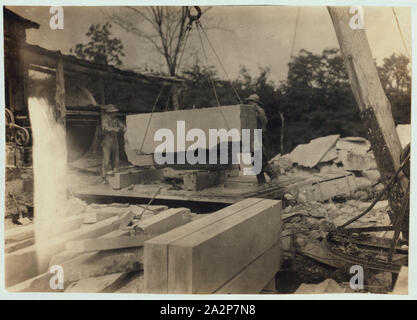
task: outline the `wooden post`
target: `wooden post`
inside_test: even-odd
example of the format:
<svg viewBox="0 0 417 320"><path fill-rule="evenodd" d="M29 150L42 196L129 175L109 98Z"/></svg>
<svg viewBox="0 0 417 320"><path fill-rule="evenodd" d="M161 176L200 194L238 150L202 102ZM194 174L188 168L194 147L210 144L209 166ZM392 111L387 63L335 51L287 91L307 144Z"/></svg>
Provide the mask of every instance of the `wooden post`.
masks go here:
<svg viewBox="0 0 417 320"><path fill-rule="evenodd" d="M173 110L179 110L180 105L179 104L179 90L175 83L173 83L172 86L172 94L171 99L172 97Z"/></svg>
<svg viewBox="0 0 417 320"><path fill-rule="evenodd" d="M63 59L61 55L57 60L56 73L56 82L55 105L55 116L57 122L65 127L66 110L65 101L65 85L64 74Z"/></svg>
<svg viewBox="0 0 417 320"><path fill-rule="evenodd" d="M349 14L349 7L327 7L334 26L354 95L361 113L361 117L366 126L367 132L383 183L386 184L395 171L400 165L400 154L402 150L400 142L395 126L390 103L384 92L370 48L364 29L351 29L350 22L353 16ZM401 172L398 181L390 190L388 194L390 205L396 215L400 214L407 188L407 179ZM408 223L406 223L405 230L408 230ZM392 221L394 217L390 217Z"/></svg>

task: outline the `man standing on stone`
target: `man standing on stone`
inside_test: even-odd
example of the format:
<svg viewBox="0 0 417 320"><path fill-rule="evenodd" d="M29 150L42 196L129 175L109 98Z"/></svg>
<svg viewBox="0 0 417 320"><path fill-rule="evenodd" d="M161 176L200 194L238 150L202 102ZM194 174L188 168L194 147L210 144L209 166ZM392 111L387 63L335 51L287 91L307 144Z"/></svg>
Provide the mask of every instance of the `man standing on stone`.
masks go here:
<svg viewBox="0 0 417 320"><path fill-rule="evenodd" d="M265 151L267 147L265 143L265 139L264 138L267 126L268 121L265 112L261 106L260 99L257 94L252 94L245 100L247 103L256 107L257 127L262 129L262 167L261 171L257 176L257 180L259 185L266 183L264 172L268 175L272 182L279 176L277 174L269 163L267 159Z"/></svg>
<svg viewBox="0 0 417 320"><path fill-rule="evenodd" d="M103 181L105 184L107 174L112 173L112 171L119 167L119 139L118 141L119 132L123 132L127 129L124 124L116 118L116 113L118 110L114 105L110 104L105 106L101 116L102 142L102 175Z"/></svg>

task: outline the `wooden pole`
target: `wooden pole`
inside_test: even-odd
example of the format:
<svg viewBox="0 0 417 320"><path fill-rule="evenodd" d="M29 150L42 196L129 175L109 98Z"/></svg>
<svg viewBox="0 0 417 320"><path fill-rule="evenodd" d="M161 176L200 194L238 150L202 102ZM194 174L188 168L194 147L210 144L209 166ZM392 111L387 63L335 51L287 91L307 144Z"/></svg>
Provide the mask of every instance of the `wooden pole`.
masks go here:
<svg viewBox="0 0 417 320"><path fill-rule="evenodd" d="M384 92L364 29L352 29L350 25L350 21L354 15L349 14L349 7L327 7L332 20L348 74L355 99L361 112L361 118L366 126L367 132L383 183L386 184L400 165L400 155L402 150L400 142L395 126L390 103ZM397 183L395 183L388 193L390 205L396 215L400 214L407 188L407 179L401 172ZM395 217L390 216L391 221L395 221ZM406 227L408 231L408 222Z"/></svg>
<svg viewBox="0 0 417 320"><path fill-rule="evenodd" d="M65 103L65 85L64 74L63 59L61 55L57 60L56 73L56 82L55 105L55 116L57 122L65 127L66 108Z"/></svg>
<svg viewBox="0 0 417 320"><path fill-rule="evenodd" d="M281 121L280 139L280 151L282 157L284 154L284 129L285 121L284 114L283 112L279 112L280 117Z"/></svg>

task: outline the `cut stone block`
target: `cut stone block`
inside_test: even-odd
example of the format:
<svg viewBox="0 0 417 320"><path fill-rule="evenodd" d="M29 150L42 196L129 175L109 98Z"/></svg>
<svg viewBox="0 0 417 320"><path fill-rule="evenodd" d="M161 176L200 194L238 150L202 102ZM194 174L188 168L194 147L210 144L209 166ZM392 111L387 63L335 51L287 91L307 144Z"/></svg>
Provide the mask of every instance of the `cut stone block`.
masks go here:
<svg viewBox="0 0 417 320"><path fill-rule="evenodd" d="M226 175L224 170L219 171L196 171L191 173L187 173L183 176L184 186L184 190L196 191L208 188L217 186L225 182Z"/></svg>
<svg viewBox="0 0 417 320"><path fill-rule="evenodd" d="M250 265L246 267L223 286L214 293L219 294L259 294L272 280L273 286L271 285L269 289L275 290L275 274L279 271L281 255L279 242L253 261Z"/></svg>
<svg viewBox="0 0 417 320"><path fill-rule="evenodd" d="M156 181L162 179L163 175L162 169L148 169L144 170L129 170L125 172L115 173L107 177L110 186L114 189L121 189L127 187L131 185L140 184L148 184Z"/></svg>
<svg viewBox="0 0 417 320"><path fill-rule="evenodd" d="M184 238L171 243L169 247L168 264L168 293L212 293L223 285L268 248L279 241L280 225L280 202L272 200L266 200L261 203L205 228L198 233L194 233Z"/></svg>
<svg viewBox="0 0 417 320"><path fill-rule="evenodd" d="M70 285L64 292L81 293L97 293L106 292L107 288L114 286L118 282L119 282L126 277L126 273L112 273L114 274L105 275L101 276L82 279Z"/></svg>
<svg viewBox="0 0 417 320"><path fill-rule="evenodd" d="M16 227L5 231L5 244L16 242L17 242L34 237L35 233L33 224L29 225Z"/></svg>
<svg viewBox="0 0 417 320"><path fill-rule="evenodd" d="M145 243L145 280L147 292L170 293L212 293L216 291L268 249L278 242L281 226L281 202L274 200L246 199L241 202L219 211L206 218L202 218L187 225L176 229L166 234L150 240ZM159 277L154 273L158 271Z"/></svg>
<svg viewBox="0 0 417 320"><path fill-rule="evenodd" d="M158 235L169 231L175 228L185 224L191 221L191 217L189 215L191 209L185 208L171 208L160 213L154 216L152 216L142 221L139 221L135 226L148 235Z"/></svg>
<svg viewBox="0 0 417 320"><path fill-rule="evenodd" d="M44 252L43 259L39 264L38 262L37 249L36 244L5 255L5 277L6 287L8 287L35 276L38 274L46 271L51 257L57 253L64 250L66 242L71 240L78 239L94 238L112 231L119 227L119 217L114 217L100 222L93 225L85 225L77 230L63 234L61 236L49 239L44 245L42 252Z"/></svg>
<svg viewBox="0 0 417 320"><path fill-rule="evenodd" d="M145 242L144 252L145 286L147 293L167 293L168 275L168 271L167 267L168 263L168 247L170 243L194 232L198 232L208 225L215 223L244 209L250 207L263 200L264 199L253 198L246 199L227 207L214 213L206 215L204 217L189 223Z"/></svg>
<svg viewBox="0 0 417 320"><path fill-rule="evenodd" d="M154 154L157 147L161 142L155 140L154 136L157 131L162 128L171 130L174 134L174 138L181 138L181 133L177 131L177 121L185 121L184 136L184 146L177 145L175 152L185 152L195 141L185 141L185 133L194 128L199 128L206 134L207 140L209 136L209 129L224 129L228 131L231 129L237 129L241 134L241 129L254 129L257 127L256 118L256 111L254 106L244 105L231 105L229 106L172 111L166 112L157 112L144 114L126 115L126 123L127 129L125 137L125 149L129 162L139 166L144 164L144 155L149 155ZM208 147L208 140L206 144Z"/></svg>
<svg viewBox="0 0 417 320"><path fill-rule="evenodd" d="M119 249L123 248L127 248L143 246L145 241L149 239L149 236L141 234L143 235L131 236L126 236L107 238L103 238L89 239L69 241L66 245L66 250L70 252L89 252L98 251Z"/></svg>
<svg viewBox="0 0 417 320"><path fill-rule="evenodd" d="M28 238L30 239L20 240L22 241L12 243L5 245L5 253L8 253L16 251L20 249L22 249L32 245L35 243L35 238Z"/></svg>
<svg viewBox="0 0 417 320"><path fill-rule="evenodd" d="M361 171L366 170L377 169L377 165L375 160L371 153L363 154L365 155L360 154L356 154L350 151L342 150L339 153L339 157L343 164L344 169L350 171Z"/></svg>
<svg viewBox="0 0 417 320"><path fill-rule="evenodd" d="M315 178L291 185L286 188L286 191L293 193L294 192L305 195L305 200L312 201L325 201L330 199L336 196L352 196L357 189L355 178L352 174L340 176L342 175L331 175L327 178L321 179Z"/></svg>

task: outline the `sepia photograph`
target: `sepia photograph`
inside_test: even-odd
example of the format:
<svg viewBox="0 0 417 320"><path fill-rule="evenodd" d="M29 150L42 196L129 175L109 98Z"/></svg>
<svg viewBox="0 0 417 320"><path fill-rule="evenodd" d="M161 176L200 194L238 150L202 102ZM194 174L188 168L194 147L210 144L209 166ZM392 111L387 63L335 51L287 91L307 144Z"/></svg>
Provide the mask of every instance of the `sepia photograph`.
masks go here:
<svg viewBox="0 0 417 320"><path fill-rule="evenodd" d="M3 252L4 291L8 294L17 292L66 294L99 293L172 295L170 300L184 294L236 295L259 294L270 297L337 294L341 295L409 296L408 278L410 226L411 91L412 83L412 27L411 6L327 6L326 2L313 6L266 5L162 6L39 6L3 5L3 105L5 110ZM231 314L254 315L254 306L242 304L238 310L226 309ZM178 314L180 310L168 306L160 314Z"/></svg>

